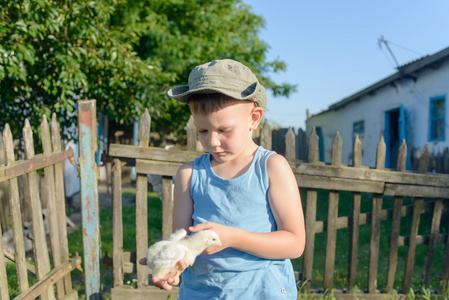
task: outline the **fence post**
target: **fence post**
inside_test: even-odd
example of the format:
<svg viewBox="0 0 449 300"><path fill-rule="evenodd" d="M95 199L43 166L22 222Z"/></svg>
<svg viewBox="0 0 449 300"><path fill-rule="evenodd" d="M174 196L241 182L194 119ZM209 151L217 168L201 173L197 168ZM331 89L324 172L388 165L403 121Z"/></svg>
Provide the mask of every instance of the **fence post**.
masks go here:
<svg viewBox="0 0 449 300"><path fill-rule="evenodd" d="M137 283L137 287L141 288L148 285L148 267L144 265L140 265L137 261L141 258L146 257L146 252L148 248L148 182L146 174L138 173L137 172L136 179L136 261ZM139 146L148 147L150 136L151 118L147 109L146 108L144 114L140 117L139 136Z"/></svg>
<svg viewBox="0 0 449 300"><path fill-rule="evenodd" d="M14 241L15 258L19 291L22 293L29 287L28 282L28 275L26 265L24 245L23 228L21 214L18 180L17 178L11 178L9 181L9 203ZM6 165L9 166L13 165L15 161L13 141L12 133L8 124L6 124L3 133L3 138L5 146L6 161Z"/></svg>
<svg viewBox="0 0 449 300"><path fill-rule="evenodd" d="M348 268L348 277L347 284L349 293L353 291L355 286L357 271L358 250L359 238L360 215L361 205L361 192L351 192L351 207L349 221L349 234L350 240L349 245ZM362 156L363 144L356 133L356 137L353 146L353 167L359 168L363 165L361 164Z"/></svg>
<svg viewBox="0 0 449 300"><path fill-rule="evenodd" d="M323 286L324 290L332 290L333 285L333 281L335 261L336 244L337 236L337 221L338 217L339 195L339 191L329 191L328 208L327 234L326 241L325 268ZM333 143L332 154L332 166L339 167L341 164L341 155L342 141L338 131Z"/></svg>
<svg viewBox="0 0 449 300"><path fill-rule="evenodd" d="M314 249L315 233L315 227L317 204L317 189L307 189L307 197L306 212L305 216L306 237L306 243L304 252L303 257L303 283L306 290L310 290L311 286L313 266ZM318 164L319 142L319 138L314 127L311 135L309 139L309 145L308 160L310 164Z"/></svg>
<svg viewBox="0 0 449 300"><path fill-rule="evenodd" d="M36 278L41 281L51 270L49 255L48 256L49 250L46 241L46 235L42 215L42 199L40 199L38 178L39 176L37 172L33 171L28 174L27 186L25 188L30 196L30 208L32 215L32 230L34 238L34 246ZM35 155L34 145L32 131L28 119L25 119L25 125L23 128L23 136L26 158L31 160ZM49 289L41 294L41 299L56 299L55 294L53 289Z"/></svg>
<svg viewBox="0 0 449 300"><path fill-rule="evenodd" d="M296 159L296 138L294 133L291 127L290 127L287 132L285 138L285 148L286 146L285 153L285 158L290 161Z"/></svg>
<svg viewBox="0 0 449 300"><path fill-rule="evenodd" d="M8 300L10 299L9 295L7 277L6 268L6 264L4 255L1 255L0 256L0 299L4 300ZM0 243L0 250L2 254L3 254L3 249L1 241ZM0 225L0 236L2 236L2 230Z"/></svg>
<svg viewBox="0 0 449 300"><path fill-rule="evenodd" d="M398 248L398 241L400 233L401 217L403 202L403 197L399 197L395 196L394 199L393 213L391 226L390 245L387 276L386 290L388 293L392 291L394 287L395 276L397 270ZM407 152L407 147L405 139L404 139L399 149L398 155L397 170L402 172L406 170Z"/></svg>
<svg viewBox="0 0 449 300"><path fill-rule="evenodd" d="M100 241L99 220L98 201L97 178L95 160L95 153L97 149L96 130L96 104L95 100L78 100L78 107L79 155L81 193L82 225L83 241L84 263L84 270L86 293L86 299L101 299L100 286Z"/></svg>
<svg viewBox="0 0 449 300"><path fill-rule="evenodd" d="M383 199L382 194L374 194L373 197L372 211L371 228L370 240L369 259L368 282L368 293L375 293L377 288L378 263L379 253L380 240L381 222L381 218L380 214L382 209ZM385 169L386 146L383 135L381 138L377 146L376 159L376 169Z"/></svg>
<svg viewBox="0 0 449 300"><path fill-rule="evenodd" d="M271 129L269 125L267 120L266 119L261 132L260 139L260 145L267 150L272 150L272 136Z"/></svg>
<svg viewBox="0 0 449 300"><path fill-rule="evenodd" d="M412 277L413 273L417 242L416 241L418 234L419 225L421 216L423 209L423 197L418 197L413 200L413 212L410 231L409 243L404 274L403 289L404 294L408 293L412 285ZM418 171L423 174L427 173L430 155L430 149L427 143L420 158Z"/></svg>

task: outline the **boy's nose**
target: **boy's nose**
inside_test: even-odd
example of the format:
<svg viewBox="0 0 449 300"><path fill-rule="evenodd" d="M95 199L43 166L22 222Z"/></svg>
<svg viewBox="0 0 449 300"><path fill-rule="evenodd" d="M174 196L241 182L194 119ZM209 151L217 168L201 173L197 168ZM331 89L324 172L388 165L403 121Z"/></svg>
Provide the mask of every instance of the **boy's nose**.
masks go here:
<svg viewBox="0 0 449 300"><path fill-rule="evenodd" d="M220 145L220 143L219 138L217 133L211 133L210 138L210 144L212 147L216 147Z"/></svg>

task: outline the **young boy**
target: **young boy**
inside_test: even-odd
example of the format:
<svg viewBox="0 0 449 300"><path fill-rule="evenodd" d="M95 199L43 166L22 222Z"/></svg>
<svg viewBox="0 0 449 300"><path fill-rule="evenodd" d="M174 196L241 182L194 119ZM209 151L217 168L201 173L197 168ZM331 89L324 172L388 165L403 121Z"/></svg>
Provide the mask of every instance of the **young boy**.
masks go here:
<svg viewBox="0 0 449 300"><path fill-rule="evenodd" d="M297 292L293 270L290 259L299 257L303 253L305 242L305 230L303 213L297 183L290 166L283 156L266 150L254 143L251 132L258 127L266 108L267 100L265 90L250 69L238 62L225 58L197 66L189 75L189 85L174 87L167 92L169 96L190 106L201 144L208 153L180 167L175 180L174 230L183 228L193 233L207 229L214 230L219 236L223 246L210 246L196 260L193 266L183 270L185 265L180 261L181 271L169 278L152 278L155 284L167 289L179 283L179 274L183 271L183 278L180 289L180 299L297 299Z"/></svg>

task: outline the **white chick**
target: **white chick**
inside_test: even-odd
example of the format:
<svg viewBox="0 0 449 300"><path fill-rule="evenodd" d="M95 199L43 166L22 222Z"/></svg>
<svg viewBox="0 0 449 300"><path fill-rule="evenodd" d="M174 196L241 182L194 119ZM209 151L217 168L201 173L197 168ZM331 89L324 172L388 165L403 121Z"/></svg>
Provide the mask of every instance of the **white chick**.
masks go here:
<svg viewBox="0 0 449 300"><path fill-rule="evenodd" d="M203 252L208 247L214 245L222 245L218 235L214 231L208 230L199 231L199 232L191 236L187 236L187 232L183 229L180 229L172 234L165 240L157 242L149 247L147 254L147 265L153 272L154 277L162 278L170 273L178 271L178 267L177 263L181 260L184 260L186 267L192 266L197 256Z"/></svg>

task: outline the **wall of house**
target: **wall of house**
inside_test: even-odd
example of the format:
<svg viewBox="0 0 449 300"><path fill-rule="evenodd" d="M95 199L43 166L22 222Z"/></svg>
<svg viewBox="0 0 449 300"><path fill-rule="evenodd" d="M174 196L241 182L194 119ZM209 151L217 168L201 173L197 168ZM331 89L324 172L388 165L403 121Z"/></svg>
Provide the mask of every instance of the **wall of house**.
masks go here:
<svg viewBox="0 0 449 300"><path fill-rule="evenodd" d="M437 152L449 147L449 129L447 125L445 131L445 141L439 142L429 142L429 98L437 96L446 95L446 125L449 121L449 59L435 69L427 68L420 72L416 81L409 79L403 79L376 91L372 95L367 95L335 111L326 111L313 116L306 121L307 137L311 134L313 126L321 127L324 143L324 161L330 163L332 143L338 131L342 140L342 164L352 164L351 160L353 143L353 124L360 121L364 121L364 154L362 160L362 165L375 167L376 148L380 139L385 133L385 112L398 108L403 104L406 114L406 136L408 144L422 149L427 142L432 150Z"/></svg>

